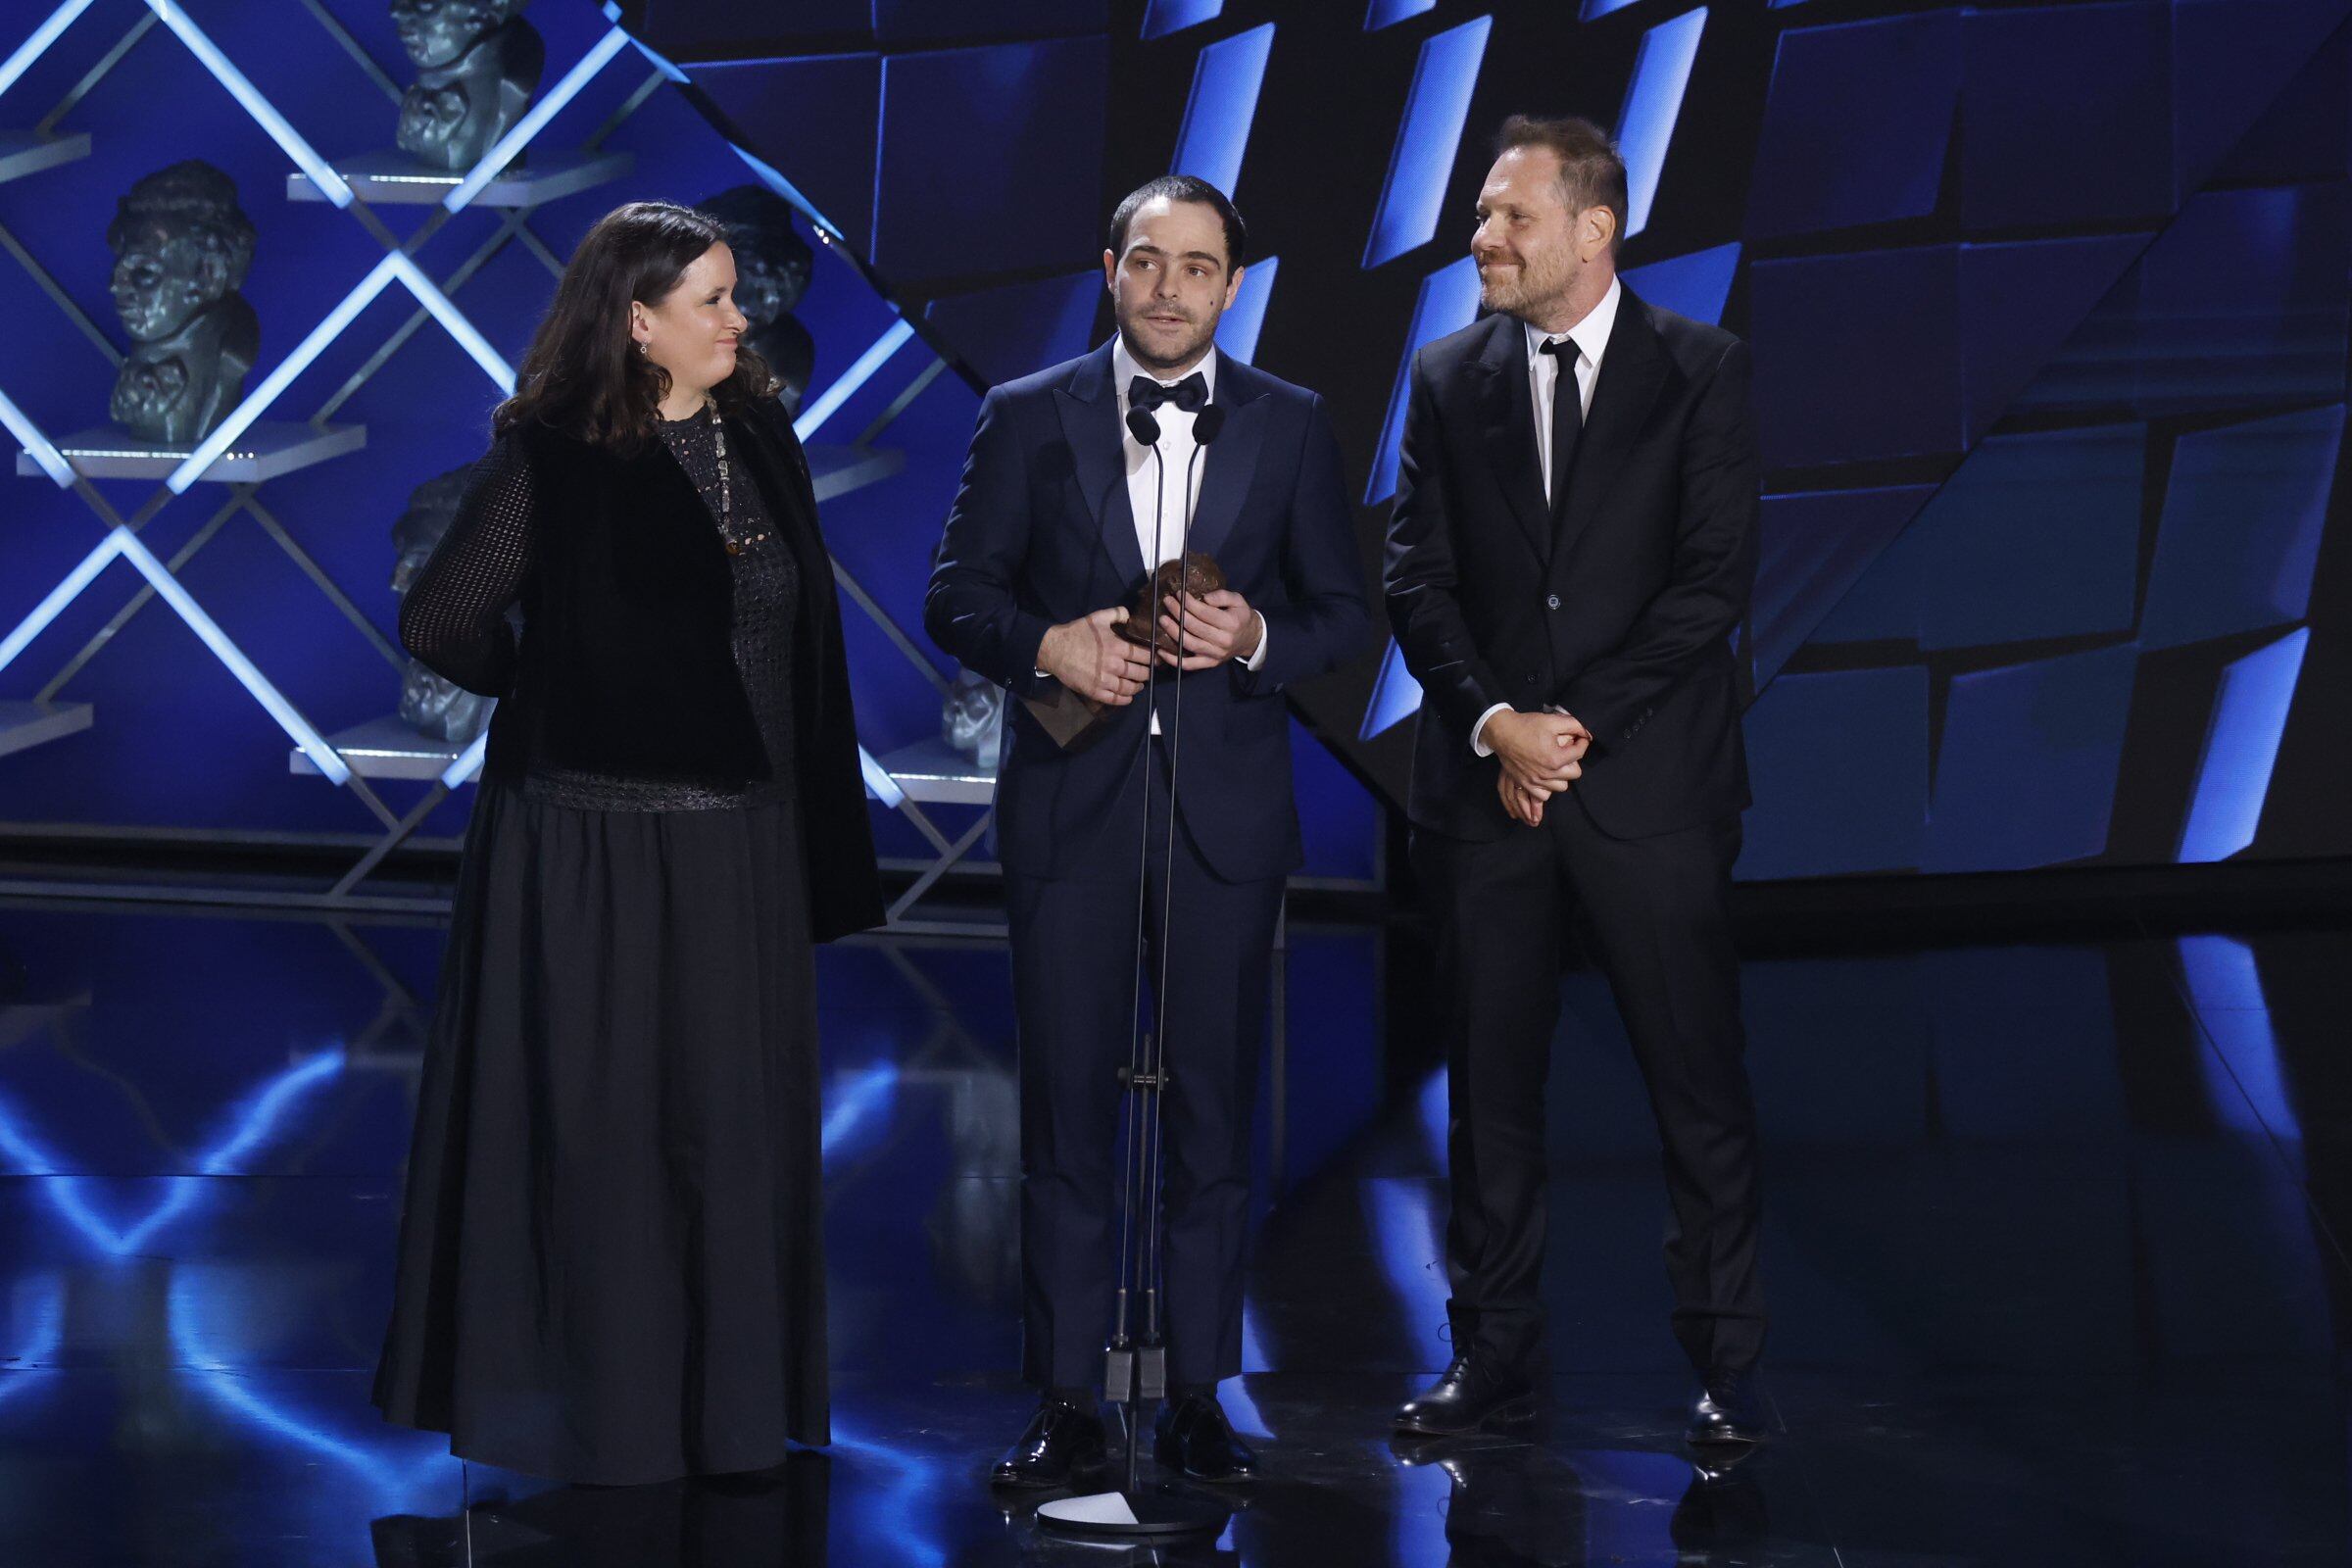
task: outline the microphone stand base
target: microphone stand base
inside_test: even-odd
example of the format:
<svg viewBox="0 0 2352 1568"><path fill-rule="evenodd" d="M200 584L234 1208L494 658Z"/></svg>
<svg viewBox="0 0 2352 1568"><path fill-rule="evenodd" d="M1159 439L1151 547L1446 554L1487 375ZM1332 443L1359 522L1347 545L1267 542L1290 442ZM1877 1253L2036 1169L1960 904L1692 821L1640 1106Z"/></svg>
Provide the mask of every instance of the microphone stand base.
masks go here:
<svg viewBox="0 0 2352 1568"><path fill-rule="evenodd" d="M1057 1534L1105 1540L1183 1537L1222 1533L1232 1514L1225 1505L1168 1484L1057 1498L1040 1505L1035 1511L1040 1527Z"/></svg>

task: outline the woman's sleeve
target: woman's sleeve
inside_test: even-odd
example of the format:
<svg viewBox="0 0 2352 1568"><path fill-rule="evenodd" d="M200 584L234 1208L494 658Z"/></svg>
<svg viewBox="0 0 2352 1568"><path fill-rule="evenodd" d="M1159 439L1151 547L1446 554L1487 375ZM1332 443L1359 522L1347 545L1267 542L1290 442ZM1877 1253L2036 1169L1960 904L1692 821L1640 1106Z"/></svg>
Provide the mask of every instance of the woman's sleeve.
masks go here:
<svg viewBox="0 0 2352 1568"><path fill-rule="evenodd" d="M514 677L517 644L506 612L518 600L534 561L536 507L530 466L516 440L510 436L499 441L478 465L450 527L404 598L399 620L400 641L425 665L466 690L491 697L507 695Z"/></svg>

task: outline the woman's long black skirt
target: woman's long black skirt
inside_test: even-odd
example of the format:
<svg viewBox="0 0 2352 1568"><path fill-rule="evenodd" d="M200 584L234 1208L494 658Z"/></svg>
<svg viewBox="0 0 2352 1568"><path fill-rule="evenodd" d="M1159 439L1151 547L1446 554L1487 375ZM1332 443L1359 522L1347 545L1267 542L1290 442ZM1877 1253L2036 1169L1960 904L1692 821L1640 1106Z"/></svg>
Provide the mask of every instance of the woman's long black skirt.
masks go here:
<svg viewBox="0 0 2352 1568"><path fill-rule="evenodd" d="M514 785L485 783L469 827L408 1172L394 1315L375 1383L375 1403L395 1423L448 1433L457 1455L564 1481L622 1484L767 1467L828 1435L821 1230L821 1152L812 964L802 829L791 803L667 812L584 810L532 801Z"/></svg>

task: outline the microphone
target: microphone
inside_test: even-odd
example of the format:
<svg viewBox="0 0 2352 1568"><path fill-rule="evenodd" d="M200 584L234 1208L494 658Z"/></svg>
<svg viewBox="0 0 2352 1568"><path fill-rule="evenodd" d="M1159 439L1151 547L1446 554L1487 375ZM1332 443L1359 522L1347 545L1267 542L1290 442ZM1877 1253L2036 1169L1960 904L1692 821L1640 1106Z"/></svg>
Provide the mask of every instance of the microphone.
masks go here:
<svg viewBox="0 0 2352 1568"><path fill-rule="evenodd" d="M1139 407L1130 409L1125 417L1125 424L1128 431L1140 443L1148 447L1154 447L1161 431L1158 422L1152 411Z"/></svg>
<svg viewBox="0 0 2352 1568"><path fill-rule="evenodd" d="M1193 433L1196 442L1202 447L1214 441L1221 430L1226 415L1224 406L1211 403L1202 407L1196 415Z"/></svg>

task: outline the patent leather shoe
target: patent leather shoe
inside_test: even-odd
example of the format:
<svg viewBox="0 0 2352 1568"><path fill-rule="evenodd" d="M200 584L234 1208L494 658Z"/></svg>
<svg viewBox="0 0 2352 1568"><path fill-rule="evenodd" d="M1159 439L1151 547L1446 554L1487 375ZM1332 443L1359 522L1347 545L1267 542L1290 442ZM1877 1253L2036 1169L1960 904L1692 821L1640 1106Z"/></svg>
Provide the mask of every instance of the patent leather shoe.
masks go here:
<svg viewBox="0 0 2352 1568"><path fill-rule="evenodd" d="M1766 1430L1758 1405L1752 1373L1716 1370L1705 1375L1703 1392L1695 1402L1684 1437L1691 1446L1751 1445L1763 1442Z"/></svg>
<svg viewBox="0 0 2352 1568"><path fill-rule="evenodd" d="M1062 1400L1047 1399L1041 1403L1022 1435L994 1467L991 1481L1002 1486L1042 1489L1069 1487L1098 1475L1106 1467L1106 1446L1102 1423L1094 1413Z"/></svg>
<svg viewBox="0 0 2352 1568"><path fill-rule="evenodd" d="M1218 1483L1243 1482L1254 1479L1259 1471L1257 1455L1235 1435L1214 1396L1195 1394L1163 1404L1155 1421L1154 1457L1163 1466L1196 1481Z"/></svg>

